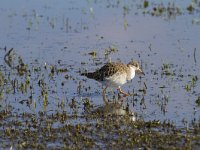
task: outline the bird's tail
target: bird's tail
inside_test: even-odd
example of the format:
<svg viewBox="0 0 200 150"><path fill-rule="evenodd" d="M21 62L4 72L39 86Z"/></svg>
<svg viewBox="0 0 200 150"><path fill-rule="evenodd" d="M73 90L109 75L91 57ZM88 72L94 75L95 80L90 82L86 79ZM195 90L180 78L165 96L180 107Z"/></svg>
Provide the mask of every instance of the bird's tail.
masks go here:
<svg viewBox="0 0 200 150"><path fill-rule="evenodd" d="M88 78L93 79L94 77L94 73L92 72L88 72L90 73L81 73L81 76L86 76Z"/></svg>

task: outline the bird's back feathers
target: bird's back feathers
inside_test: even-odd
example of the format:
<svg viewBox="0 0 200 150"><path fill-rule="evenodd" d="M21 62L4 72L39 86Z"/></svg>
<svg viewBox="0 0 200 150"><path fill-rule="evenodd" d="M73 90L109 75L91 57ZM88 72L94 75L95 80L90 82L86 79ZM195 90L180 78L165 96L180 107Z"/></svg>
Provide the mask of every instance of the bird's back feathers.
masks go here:
<svg viewBox="0 0 200 150"><path fill-rule="evenodd" d="M109 77L113 75L118 72L122 72L125 71L125 73L128 69L128 66L124 64L120 63L108 63L106 64L98 70L94 71L96 72L83 73L80 75L84 76L88 77L88 78L97 80L98 81L103 81L104 79Z"/></svg>

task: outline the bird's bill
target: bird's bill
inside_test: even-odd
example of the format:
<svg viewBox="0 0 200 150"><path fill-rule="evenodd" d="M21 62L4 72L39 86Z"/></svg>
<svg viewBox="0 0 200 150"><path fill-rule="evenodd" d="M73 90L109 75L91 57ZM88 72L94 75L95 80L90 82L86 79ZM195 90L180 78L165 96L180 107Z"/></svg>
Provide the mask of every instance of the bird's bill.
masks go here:
<svg viewBox="0 0 200 150"><path fill-rule="evenodd" d="M145 73L140 69L138 69L137 72L138 74L145 75Z"/></svg>

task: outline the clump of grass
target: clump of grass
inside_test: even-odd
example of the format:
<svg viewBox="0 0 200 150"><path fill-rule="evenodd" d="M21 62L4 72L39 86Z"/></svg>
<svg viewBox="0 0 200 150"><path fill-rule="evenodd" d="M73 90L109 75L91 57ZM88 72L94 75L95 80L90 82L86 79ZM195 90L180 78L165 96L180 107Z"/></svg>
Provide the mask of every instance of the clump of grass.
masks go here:
<svg viewBox="0 0 200 150"><path fill-rule="evenodd" d="M162 69L161 75L170 76L174 76L175 74L175 72L171 69L173 65L167 64L162 64L162 66L161 71Z"/></svg>
<svg viewBox="0 0 200 150"><path fill-rule="evenodd" d="M194 8L191 4L187 7L187 9L190 13L193 12Z"/></svg>
<svg viewBox="0 0 200 150"><path fill-rule="evenodd" d="M117 47L114 46L110 46L110 47L104 49L104 55L106 59L110 54L116 53L118 51Z"/></svg>
<svg viewBox="0 0 200 150"><path fill-rule="evenodd" d="M185 89L187 92L191 91L191 89L195 87L198 80L198 77L195 75L190 75L188 76L192 78L191 79L188 84L185 85Z"/></svg>
<svg viewBox="0 0 200 150"><path fill-rule="evenodd" d="M195 101L198 106L200 106L200 96L199 96L196 101Z"/></svg>
<svg viewBox="0 0 200 150"><path fill-rule="evenodd" d="M5 78L0 68L0 87L4 85Z"/></svg>
<svg viewBox="0 0 200 150"><path fill-rule="evenodd" d="M92 50L94 51L87 53L92 56L93 59L96 58L97 53L96 50Z"/></svg>
<svg viewBox="0 0 200 150"><path fill-rule="evenodd" d="M143 7L146 8L149 6L149 2L146 0L145 0L143 4Z"/></svg>
<svg viewBox="0 0 200 150"><path fill-rule="evenodd" d="M152 4L152 7L149 8L149 2L146 0L143 3L143 7L141 8L147 8L148 6L149 10L144 10L144 12L143 13L152 15L153 16L165 16L169 18L171 18L181 14L181 10L182 12L181 8L180 8L173 3L168 3L168 5L164 5L163 3L157 4Z"/></svg>

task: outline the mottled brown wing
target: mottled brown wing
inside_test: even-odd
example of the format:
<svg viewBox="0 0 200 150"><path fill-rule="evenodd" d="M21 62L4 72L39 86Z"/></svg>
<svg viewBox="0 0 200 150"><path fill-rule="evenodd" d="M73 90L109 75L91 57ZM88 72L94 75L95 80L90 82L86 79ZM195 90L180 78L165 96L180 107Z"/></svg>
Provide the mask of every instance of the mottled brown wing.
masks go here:
<svg viewBox="0 0 200 150"><path fill-rule="evenodd" d="M119 65L123 65L124 64L114 63L108 63L103 66L103 67L98 70L94 72L94 77L95 75L96 80L103 81L104 78L111 76L119 71L120 71L120 69Z"/></svg>

